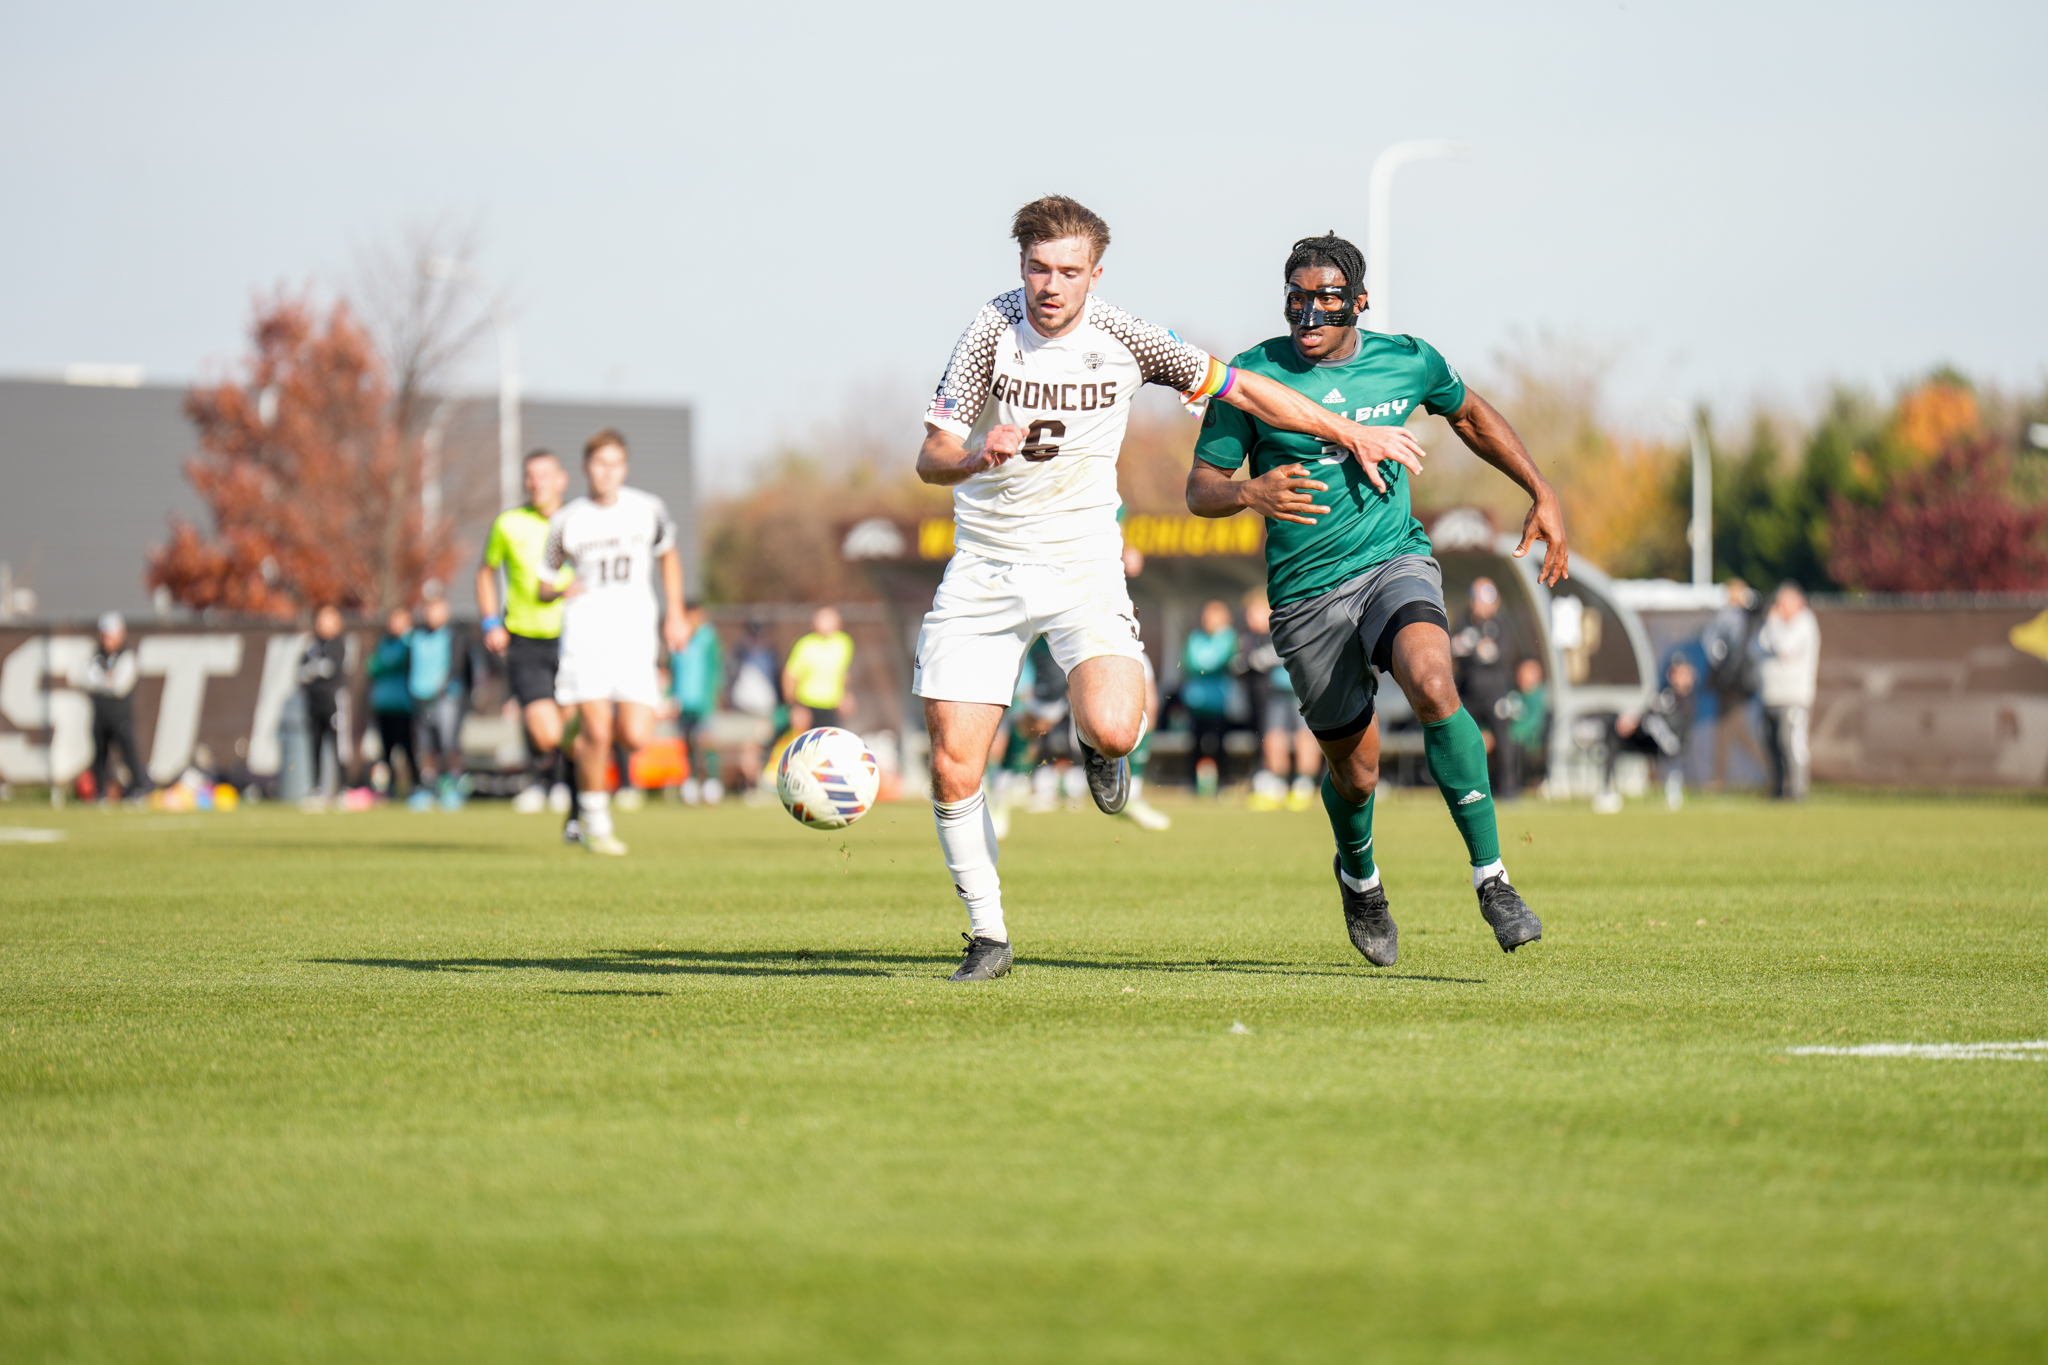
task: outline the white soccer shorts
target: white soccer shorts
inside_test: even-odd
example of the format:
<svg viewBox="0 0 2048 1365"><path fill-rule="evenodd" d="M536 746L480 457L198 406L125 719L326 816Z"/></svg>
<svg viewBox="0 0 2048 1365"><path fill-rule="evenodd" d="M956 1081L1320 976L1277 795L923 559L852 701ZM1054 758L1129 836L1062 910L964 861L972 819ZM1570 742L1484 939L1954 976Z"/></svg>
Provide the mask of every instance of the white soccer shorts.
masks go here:
<svg viewBox="0 0 2048 1365"><path fill-rule="evenodd" d="M1037 635L1044 634L1056 662L1068 673L1087 659L1108 656L1145 659L1120 560L1043 564L1008 564L958 550L951 560L920 631L912 692L923 699L1011 705L1023 658Z"/></svg>
<svg viewBox="0 0 2048 1365"><path fill-rule="evenodd" d="M558 705L571 706L589 702L633 703L658 709L662 699L651 639L636 631L623 633L625 639L564 643L557 672L555 697Z"/></svg>

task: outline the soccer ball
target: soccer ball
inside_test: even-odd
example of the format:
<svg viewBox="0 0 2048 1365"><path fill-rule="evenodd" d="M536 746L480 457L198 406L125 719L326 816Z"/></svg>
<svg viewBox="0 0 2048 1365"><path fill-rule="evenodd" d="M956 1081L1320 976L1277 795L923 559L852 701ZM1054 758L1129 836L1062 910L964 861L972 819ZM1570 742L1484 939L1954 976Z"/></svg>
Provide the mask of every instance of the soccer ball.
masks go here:
<svg viewBox="0 0 2048 1365"><path fill-rule="evenodd" d="M811 829L832 830L847 827L866 813L876 799L881 779L876 759L858 735L833 727L820 727L806 731L790 742L777 767L777 790L783 804L794 818Z"/></svg>

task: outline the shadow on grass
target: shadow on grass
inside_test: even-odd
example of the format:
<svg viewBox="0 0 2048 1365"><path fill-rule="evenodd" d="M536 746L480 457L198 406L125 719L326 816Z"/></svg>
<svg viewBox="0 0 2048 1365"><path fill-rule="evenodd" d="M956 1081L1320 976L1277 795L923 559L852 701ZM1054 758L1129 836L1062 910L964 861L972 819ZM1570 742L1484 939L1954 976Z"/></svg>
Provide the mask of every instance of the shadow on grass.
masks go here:
<svg viewBox="0 0 2048 1365"><path fill-rule="evenodd" d="M708 951L604 949L582 957L542 958L315 958L312 963L423 972L467 972L497 970L543 970L571 973L796 977L809 976L876 977L918 976L950 968L951 961L921 954L747 950ZM1452 984L1486 984L1484 979L1339 969L1317 964L1250 959L1189 961L1117 960L1030 957L1020 965L1108 972L1222 973L1276 976L1320 976ZM631 993L582 991L572 993Z"/></svg>

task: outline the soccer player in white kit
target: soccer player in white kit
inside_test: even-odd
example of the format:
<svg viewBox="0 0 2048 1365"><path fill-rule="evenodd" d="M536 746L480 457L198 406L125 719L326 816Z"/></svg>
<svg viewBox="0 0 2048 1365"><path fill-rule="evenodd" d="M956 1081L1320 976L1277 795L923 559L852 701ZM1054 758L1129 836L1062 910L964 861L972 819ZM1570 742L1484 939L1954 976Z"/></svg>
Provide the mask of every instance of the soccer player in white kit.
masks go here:
<svg viewBox="0 0 2048 1365"><path fill-rule="evenodd" d="M550 519L543 564L551 574L573 565L576 574L563 586L543 580L536 594L543 600L565 599L556 687L558 705L576 711L581 723L574 750L582 844L596 854L621 855L627 850L613 832L605 774L616 737L631 752L650 741L661 694L656 670L658 642L672 652L682 650L690 633L685 614L677 526L660 497L624 486L629 462L624 437L608 428L586 441L583 461L590 492L561 507ZM657 563L666 609L658 608L652 591Z"/></svg>
<svg viewBox="0 0 2048 1365"><path fill-rule="evenodd" d="M1141 645L1124 578L1116 467L1132 400L1145 382L1167 385L1195 404L1219 398L1277 427L1314 435L1357 458L1378 485L1377 463L1391 459L1420 474L1423 451L1401 427L1361 427L1264 376L1235 371L1161 327L1141 321L1093 296L1110 233L1104 221L1071 198L1053 195L1023 206L1013 219L1023 285L984 304L957 344L928 409L917 471L924 482L955 487L955 552L919 635L912 692L922 698L930 740L935 817L944 860L971 918L965 958L953 981L988 981L1009 971L1013 956L1001 904L995 833L981 788L983 768L1027 650L1042 633L1068 679L1073 720L1093 798L1107 814L1123 810L1129 787L1126 759L1149 723ZM971 435L991 400L996 423L979 442Z"/></svg>

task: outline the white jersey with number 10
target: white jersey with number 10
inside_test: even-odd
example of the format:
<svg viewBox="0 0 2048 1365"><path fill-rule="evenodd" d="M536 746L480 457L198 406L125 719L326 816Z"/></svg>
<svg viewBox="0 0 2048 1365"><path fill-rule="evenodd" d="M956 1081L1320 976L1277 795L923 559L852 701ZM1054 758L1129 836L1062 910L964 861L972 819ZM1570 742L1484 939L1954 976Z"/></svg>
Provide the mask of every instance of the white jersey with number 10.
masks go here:
<svg viewBox="0 0 2048 1365"><path fill-rule="evenodd" d="M560 645L565 654L600 640L644 638L651 655L658 618L656 591L656 559L677 544L677 526L660 497L626 487L608 507L581 496L565 505L551 517L543 562L551 573L572 564L583 589L565 603Z"/></svg>

